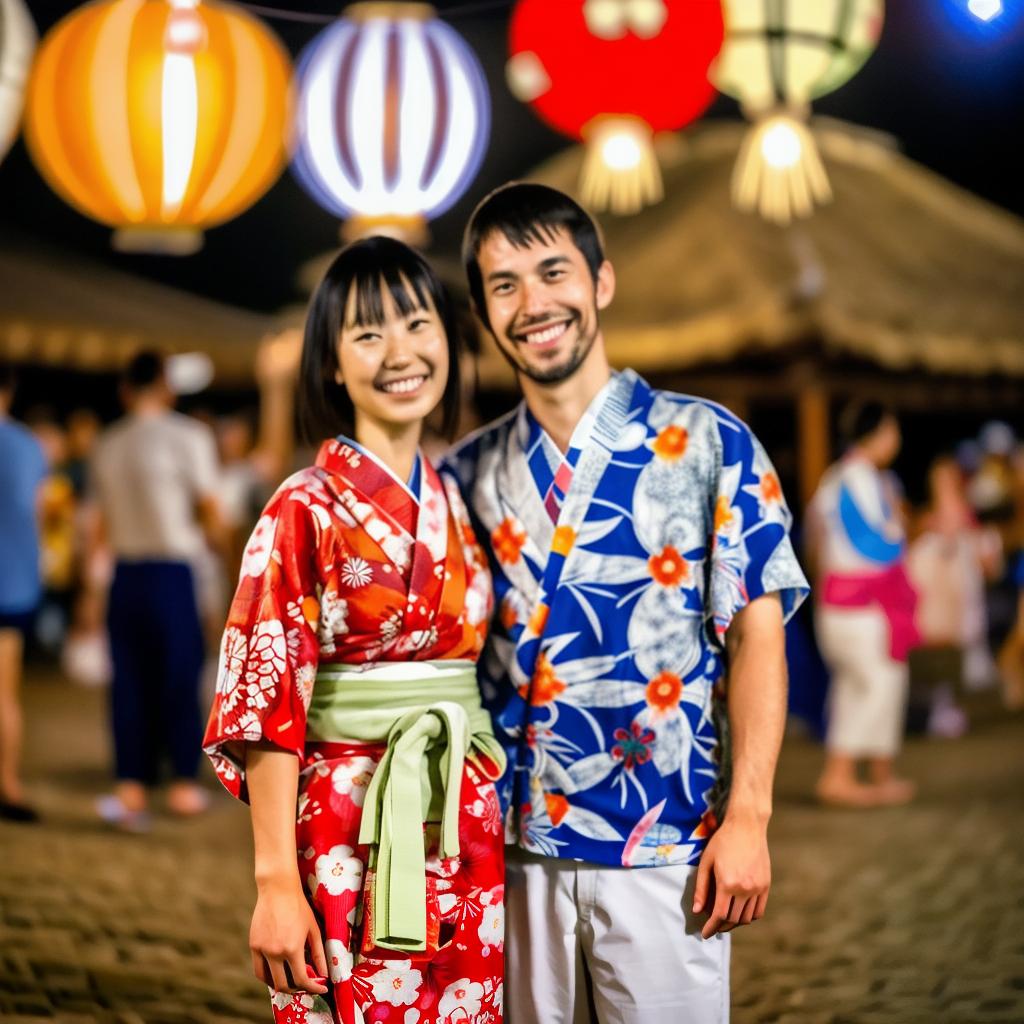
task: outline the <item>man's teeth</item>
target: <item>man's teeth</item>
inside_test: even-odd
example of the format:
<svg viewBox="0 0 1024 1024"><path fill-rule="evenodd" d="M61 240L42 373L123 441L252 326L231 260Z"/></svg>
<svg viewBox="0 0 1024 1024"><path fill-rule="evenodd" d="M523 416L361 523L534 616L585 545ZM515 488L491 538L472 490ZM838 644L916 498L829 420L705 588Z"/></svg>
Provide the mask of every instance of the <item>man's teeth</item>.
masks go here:
<svg viewBox="0 0 1024 1024"><path fill-rule="evenodd" d="M426 376L419 376L385 383L381 385L382 390L388 393L396 394L407 393L416 390L427 379Z"/></svg>
<svg viewBox="0 0 1024 1024"><path fill-rule="evenodd" d="M526 339L529 344L543 344L552 341L561 335L564 331L566 327L566 323L560 323L539 332L527 334Z"/></svg>

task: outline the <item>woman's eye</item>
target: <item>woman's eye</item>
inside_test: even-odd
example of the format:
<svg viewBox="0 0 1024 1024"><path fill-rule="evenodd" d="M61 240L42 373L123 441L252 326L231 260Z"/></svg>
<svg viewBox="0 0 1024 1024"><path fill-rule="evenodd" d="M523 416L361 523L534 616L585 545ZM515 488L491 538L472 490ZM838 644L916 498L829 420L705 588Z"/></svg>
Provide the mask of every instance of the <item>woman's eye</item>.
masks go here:
<svg viewBox="0 0 1024 1024"><path fill-rule="evenodd" d="M512 287L511 283L505 282L494 287L492 294L499 295L503 295L510 294Z"/></svg>
<svg viewBox="0 0 1024 1024"><path fill-rule="evenodd" d="M428 321L423 318L418 318L409 322L408 329L411 331L415 331L427 325Z"/></svg>
<svg viewBox="0 0 1024 1024"><path fill-rule="evenodd" d="M356 336L354 340L357 342L366 342L378 340L381 336L375 333L368 332Z"/></svg>

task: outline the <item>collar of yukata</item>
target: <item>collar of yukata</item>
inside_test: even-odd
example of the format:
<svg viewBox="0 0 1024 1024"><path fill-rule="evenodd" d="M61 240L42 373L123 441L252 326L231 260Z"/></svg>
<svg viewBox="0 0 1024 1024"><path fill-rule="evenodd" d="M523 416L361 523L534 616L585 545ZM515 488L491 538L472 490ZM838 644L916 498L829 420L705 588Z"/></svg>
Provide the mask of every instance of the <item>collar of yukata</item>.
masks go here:
<svg viewBox="0 0 1024 1024"><path fill-rule="evenodd" d="M564 461L575 467L580 453L591 439L600 414L607 399L621 374L613 369L608 381L594 397L574 429L567 451L563 454L532 413L524 400L520 404L520 423L519 438L524 451L529 454L539 442L552 473L556 473Z"/></svg>
<svg viewBox="0 0 1024 1024"><path fill-rule="evenodd" d="M407 491L414 500L418 502L420 493L423 472L422 467L422 452L417 450L412 469L408 480L403 481L379 457L352 438L339 433L334 440L337 444L349 447L371 461ZM327 450L332 442L325 442L317 458L317 463L330 469L330 464L334 456Z"/></svg>

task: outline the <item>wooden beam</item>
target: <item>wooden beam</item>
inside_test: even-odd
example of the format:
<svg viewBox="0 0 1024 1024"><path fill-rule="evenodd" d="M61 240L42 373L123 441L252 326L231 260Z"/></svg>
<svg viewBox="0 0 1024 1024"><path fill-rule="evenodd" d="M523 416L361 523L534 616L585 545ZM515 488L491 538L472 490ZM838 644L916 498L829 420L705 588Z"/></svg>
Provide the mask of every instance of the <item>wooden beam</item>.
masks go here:
<svg viewBox="0 0 1024 1024"><path fill-rule="evenodd" d="M831 460L829 404L829 392L823 384L807 382L797 396L797 435L799 491L802 508L806 508Z"/></svg>

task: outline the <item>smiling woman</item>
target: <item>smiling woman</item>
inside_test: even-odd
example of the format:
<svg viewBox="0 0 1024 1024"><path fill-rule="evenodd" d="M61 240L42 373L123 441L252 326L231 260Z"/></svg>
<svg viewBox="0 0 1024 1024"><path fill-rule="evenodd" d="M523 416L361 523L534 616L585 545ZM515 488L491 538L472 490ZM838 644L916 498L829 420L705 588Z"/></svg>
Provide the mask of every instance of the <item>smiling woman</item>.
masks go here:
<svg viewBox="0 0 1024 1024"><path fill-rule="evenodd" d="M300 388L307 431L322 442L315 465L288 478L268 504L248 546L222 645L216 697L204 745L223 784L237 797L251 801L258 897L249 934L253 971L271 987L273 1013L278 1024L353 1024L364 1019L384 1024L441 1024L464 1010L501 1024L503 962L503 833L494 780L504 764L476 685L475 663L484 643L491 603L489 572L455 483L441 479L417 448L425 416L442 400L449 428L458 409L457 338L451 305L436 275L419 254L391 238L369 238L340 252L314 294L305 333Z"/></svg>
<svg viewBox="0 0 1024 1024"><path fill-rule="evenodd" d="M459 334L452 302L428 264L416 251L393 239L381 236L364 239L343 249L328 269L311 302L305 331L299 397L302 424L308 440L314 443L340 432L352 437L357 428L357 408L361 408L364 425L421 419L442 401L444 433L455 431L459 400Z"/></svg>

